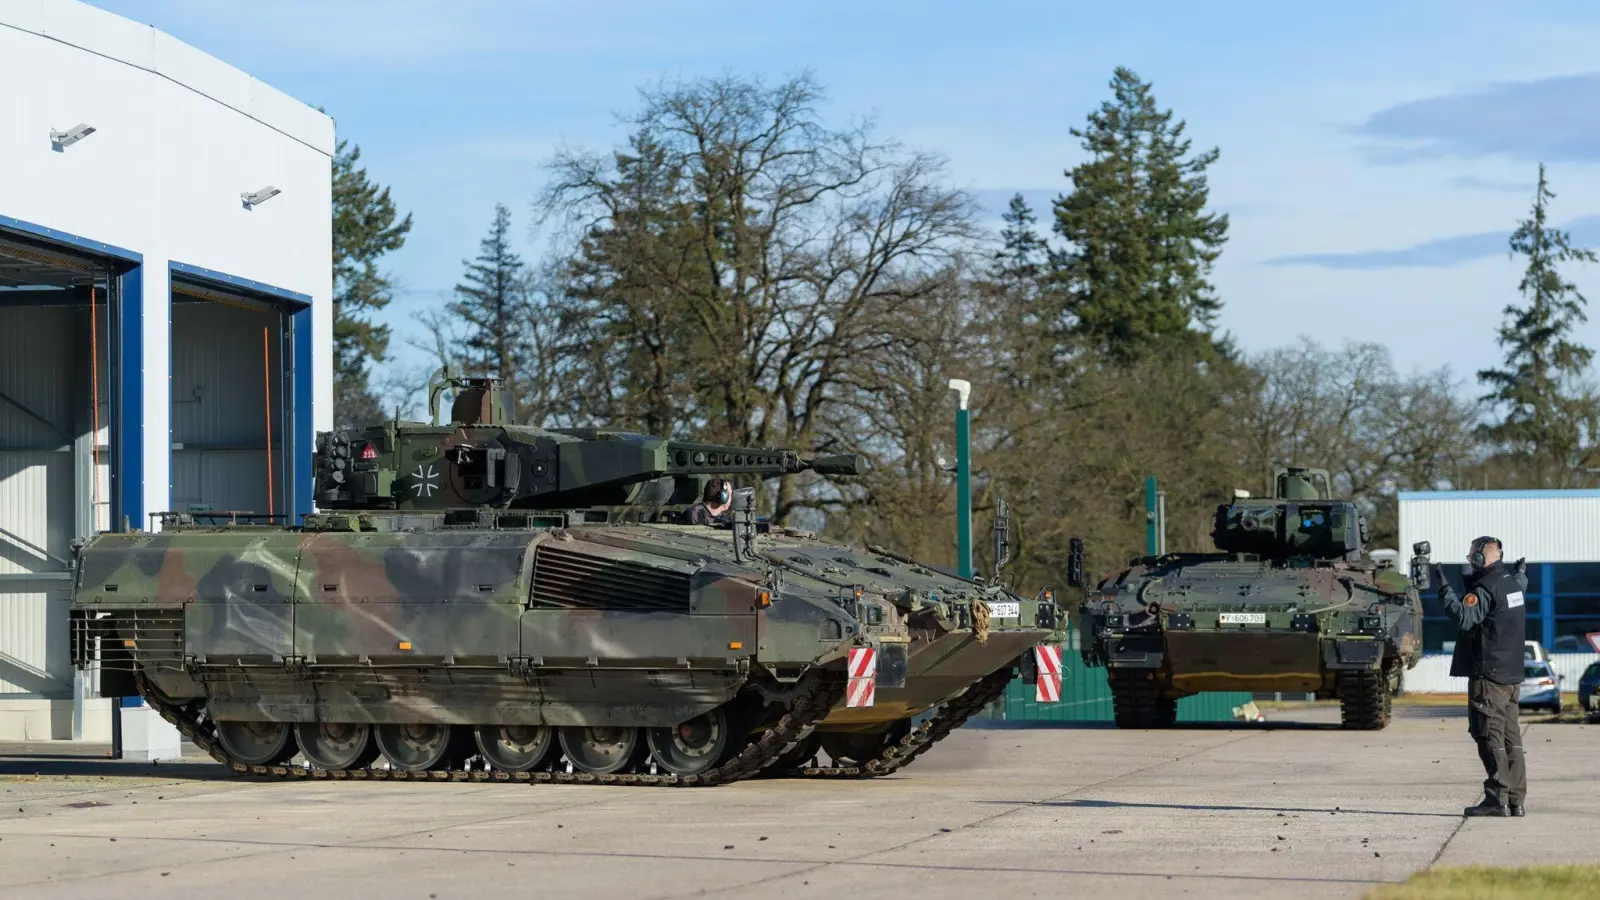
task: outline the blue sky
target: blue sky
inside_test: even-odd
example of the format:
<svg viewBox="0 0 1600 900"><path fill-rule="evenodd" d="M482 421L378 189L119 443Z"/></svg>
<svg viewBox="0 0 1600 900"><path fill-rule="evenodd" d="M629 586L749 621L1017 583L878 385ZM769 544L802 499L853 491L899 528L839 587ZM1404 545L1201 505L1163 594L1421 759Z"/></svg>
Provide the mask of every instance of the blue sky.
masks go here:
<svg viewBox="0 0 1600 900"><path fill-rule="evenodd" d="M335 115L341 135L359 144L371 172L416 219L411 239L388 263L403 288L391 319L397 329L453 285L501 201L524 227L547 159L561 144L607 148L623 136L615 117L634 108L638 86L659 79L735 72L775 79L809 68L828 91L832 116L875 115L882 133L948 159L950 180L997 210L1020 189L1043 218L1081 152L1068 132L1105 98L1112 68L1125 64L1153 83L1157 100L1186 121L1196 148L1221 147L1211 174L1213 207L1232 213L1231 237L1214 274L1225 305L1219 323L1249 351L1284 345L1302 333L1383 341L1403 369L1449 366L1461 377L1499 358L1493 332L1521 276L1504 240L1529 205L1539 161L1549 166L1554 219L1588 247L1600 243L1600 5L1565 0L1528 4L1425 0L1397 4L1352 0L1322 8L1267 2L1155 2L1125 5L1052 2L655 2L582 3L396 0L100 0L96 5L155 26ZM1600 304L1600 265L1569 273ZM1579 338L1600 347L1600 309ZM528 256L544 248L529 237Z"/></svg>

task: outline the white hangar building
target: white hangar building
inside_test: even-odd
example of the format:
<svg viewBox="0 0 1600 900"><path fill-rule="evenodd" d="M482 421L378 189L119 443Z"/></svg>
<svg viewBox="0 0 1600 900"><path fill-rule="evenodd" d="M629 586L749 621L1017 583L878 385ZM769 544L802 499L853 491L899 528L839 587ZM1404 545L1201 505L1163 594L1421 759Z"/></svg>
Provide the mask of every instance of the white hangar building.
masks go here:
<svg viewBox="0 0 1600 900"><path fill-rule="evenodd" d="M0 739L108 738L110 700L76 701L67 630L70 544L95 530L152 529L152 512L246 510L291 522L311 510L310 456L315 431L332 427L331 166L335 140L330 117L163 33L75 0L11 0L0 4L0 82L14 88L0 93Z"/></svg>
<svg viewBox="0 0 1600 900"><path fill-rule="evenodd" d="M1399 492L1400 565L1409 560L1413 543L1429 541L1433 560L1442 564L1458 592L1462 589L1457 577L1472 540L1485 535L1500 538L1509 561L1525 558L1528 564L1527 639L1537 641L1552 651L1593 652L1584 635L1600 631L1600 490L1468 490L1432 492ZM1424 645L1431 650L1454 637L1443 611L1435 609L1429 597L1426 604L1428 634Z"/></svg>
<svg viewBox="0 0 1600 900"><path fill-rule="evenodd" d="M1400 567L1405 568L1415 542L1430 542L1432 560L1441 564L1458 595L1462 588L1460 575L1472 539L1486 535L1501 539L1508 560L1527 559L1526 640L1539 642L1549 654L1553 669L1564 678L1563 691L1574 692L1583 670L1600 658L1587 636L1600 632L1600 490L1463 490L1399 493ZM1457 632L1430 590L1424 594L1424 651L1439 656L1407 674L1407 689L1464 692L1466 679L1448 679L1448 647L1453 644Z"/></svg>

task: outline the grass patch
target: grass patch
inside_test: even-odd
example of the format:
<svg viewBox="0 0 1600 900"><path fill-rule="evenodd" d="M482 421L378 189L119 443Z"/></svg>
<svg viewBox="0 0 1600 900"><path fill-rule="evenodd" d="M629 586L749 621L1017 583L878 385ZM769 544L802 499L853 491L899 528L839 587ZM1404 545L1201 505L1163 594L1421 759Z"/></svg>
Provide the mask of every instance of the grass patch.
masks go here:
<svg viewBox="0 0 1600 900"><path fill-rule="evenodd" d="M1363 900L1574 900L1580 898L1600 897L1600 865L1547 865L1514 868L1478 867L1441 867L1416 873L1402 884L1381 886L1368 891Z"/></svg>
<svg viewBox="0 0 1600 900"><path fill-rule="evenodd" d="M1575 724L1579 725L1600 723L1600 713L1589 713L1573 705L1565 707L1560 715L1553 715L1547 712L1534 713L1531 718L1534 723L1541 724Z"/></svg>

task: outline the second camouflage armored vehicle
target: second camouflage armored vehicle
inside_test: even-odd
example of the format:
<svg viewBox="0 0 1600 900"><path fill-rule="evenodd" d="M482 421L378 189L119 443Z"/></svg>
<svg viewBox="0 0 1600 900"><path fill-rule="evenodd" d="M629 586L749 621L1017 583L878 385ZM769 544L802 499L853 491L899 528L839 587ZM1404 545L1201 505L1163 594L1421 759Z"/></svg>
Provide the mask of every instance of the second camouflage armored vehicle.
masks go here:
<svg viewBox="0 0 1600 900"><path fill-rule="evenodd" d="M1273 497L1254 501L1242 495L1216 509L1212 537L1218 552L1173 554L1141 558L1088 594L1080 609L1081 653L1087 666L1106 666L1119 728L1157 728L1172 725L1179 698L1209 691L1308 693L1340 701L1342 726L1352 729L1382 729L1389 723L1392 697L1399 691L1403 673L1421 659L1422 610L1416 582L1426 570L1426 559L1414 560L1410 577L1365 555L1366 525L1353 502L1333 498L1327 471L1286 466L1275 471Z"/></svg>
<svg viewBox="0 0 1600 900"><path fill-rule="evenodd" d="M715 785L761 774L881 775L902 766L1004 689L1033 644L1060 639L1063 617L1048 597L1021 600L995 586L954 578L905 559L757 526L750 489L740 493L731 527L674 524L662 513L697 498L709 474L760 477L803 472L855 474L856 457L802 458L793 450L708 445L590 429L554 431L509 424L498 385L491 380L437 377L431 392L432 424L397 421L322 434L314 467L318 510L296 527L190 514L163 514L161 532L99 533L77 548L72 617L75 664L98 667L102 696L142 696L191 740L237 772L281 776L510 780ZM440 394L456 389L449 423L439 423ZM1001 601L1019 615L1007 625L988 616ZM832 764L813 764L819 748Z"/></svg>

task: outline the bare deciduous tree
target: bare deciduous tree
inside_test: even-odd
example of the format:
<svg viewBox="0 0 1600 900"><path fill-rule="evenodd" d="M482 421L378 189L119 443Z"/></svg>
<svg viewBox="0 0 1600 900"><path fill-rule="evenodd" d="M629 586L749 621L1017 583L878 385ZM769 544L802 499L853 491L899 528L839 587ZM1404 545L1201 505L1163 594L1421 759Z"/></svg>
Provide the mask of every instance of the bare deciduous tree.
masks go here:
<svg viewBox="0 0 1600 900"><path fill-rule="evenodd" d="M822 93L808 76L768 88L755 81L724 78L646 91L626 149L607 155L563 153L539 204L582 236L567 268L565 322L577 327L565 345L571 359L585 361L584 398L608 420L660 433L693 433L704 439L810 448L857 360L889 345L893 310L935 291L954 253L975 234L967 197L942 185L939 161L874 139L869 124L830 129L817 112ZM792 478L784 478L774 505L778 520L807 503Z"/></svg>

